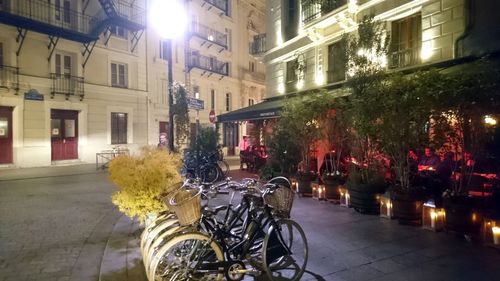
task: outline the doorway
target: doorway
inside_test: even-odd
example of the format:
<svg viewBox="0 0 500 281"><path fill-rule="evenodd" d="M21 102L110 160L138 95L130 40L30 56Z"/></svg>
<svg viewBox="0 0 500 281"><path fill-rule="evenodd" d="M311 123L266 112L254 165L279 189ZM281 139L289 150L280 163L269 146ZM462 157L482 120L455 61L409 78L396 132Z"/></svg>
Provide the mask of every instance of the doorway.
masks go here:
<svg viewBox="0 0 500 281"><path fill-rule="evenodd" d="M1 150L0 157L0 164L9 164L13 163L13 138L12 133L13 135L12 124L12 115L13 107L8 107L0 106L0 152Z"/></svg>
<svg viewBox="0 0 500 281"><path fill-rule="evenodd" d="M51 109L51 161L78 159L78 111L68 110L61 110Z"/></svg>

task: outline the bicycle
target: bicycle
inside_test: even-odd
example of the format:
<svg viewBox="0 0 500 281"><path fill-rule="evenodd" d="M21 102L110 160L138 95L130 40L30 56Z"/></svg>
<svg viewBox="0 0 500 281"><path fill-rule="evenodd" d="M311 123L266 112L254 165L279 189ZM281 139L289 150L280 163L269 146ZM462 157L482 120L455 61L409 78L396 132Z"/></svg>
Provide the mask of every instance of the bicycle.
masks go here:
<svg viewBox="0 0 500 281"><path fill-rule="evenodd" d="M174 280L207 280L207 275L213 280L220 280L223 271L228 280L241 280L246 273L256 273L255 269L245 269L244 261L254 259L260 247L261 259L256 262L261 264L259 269L264 271L272 281L284 276L293 280L299 280L305 270L308 254L307 240L303 231L298 223L286 218L274 219L285 210L279 210L280 206L274 205L276 201L273 194L289 193L285 191L276 191L286 189L291 192L289 188L278 188L273 191L268 187L264 193L248 195L247 199L254 197L256 201L250 201L246 221L243 225L241 235L231 233L233 226L229 227L217 220L214 213L208 213L194 226L189 231L175 234L160 248L152 261L148 271L150 280L156 280L155 277L166 278L178 278ZM268 203L260 205L258 197ZM183 253L182 257L177 253ZM201 246L203 251L199 252Z"/></svg>

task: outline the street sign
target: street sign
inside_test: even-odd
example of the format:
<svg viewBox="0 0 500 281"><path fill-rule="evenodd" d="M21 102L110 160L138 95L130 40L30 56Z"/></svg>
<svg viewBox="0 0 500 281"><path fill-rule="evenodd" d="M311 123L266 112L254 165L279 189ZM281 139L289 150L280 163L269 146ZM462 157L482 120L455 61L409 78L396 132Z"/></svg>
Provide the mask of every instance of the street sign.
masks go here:
<svg viewBox="0 0 500 281"><path fill-rule="evenodd" d="M216 118L215 111L212 109L209 114L209 120L211 123L215 123Z"/></svg>
<svg viewBox="0 0 500 281"><path fill-rule="evenodd" d="M198 110L203 110L204 108L204 101L202 100L190 97L188 97L188 108Z"/></svg>

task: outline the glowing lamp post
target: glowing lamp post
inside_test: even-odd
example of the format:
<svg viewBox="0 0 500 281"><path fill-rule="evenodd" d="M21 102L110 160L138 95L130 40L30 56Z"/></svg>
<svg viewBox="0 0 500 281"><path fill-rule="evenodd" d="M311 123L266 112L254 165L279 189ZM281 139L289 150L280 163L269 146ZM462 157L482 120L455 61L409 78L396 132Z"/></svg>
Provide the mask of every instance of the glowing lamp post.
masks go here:
<svg viewBox="0 0 500 281"><path fill-rule="evenodd" d="M164 39L167 45L167 50L166 59L168 62L167 66L168 84L168 106L169 104L168 118L169 125L168 132L168 145L170 150L174 152L174 126L173 122L174 118L173 108L173 82L172 39L179 38L184 34L184 29L186 25L186 20L185 9L182 3L177 0L154 0L149 8L149 22L163 40Z"/></svg>

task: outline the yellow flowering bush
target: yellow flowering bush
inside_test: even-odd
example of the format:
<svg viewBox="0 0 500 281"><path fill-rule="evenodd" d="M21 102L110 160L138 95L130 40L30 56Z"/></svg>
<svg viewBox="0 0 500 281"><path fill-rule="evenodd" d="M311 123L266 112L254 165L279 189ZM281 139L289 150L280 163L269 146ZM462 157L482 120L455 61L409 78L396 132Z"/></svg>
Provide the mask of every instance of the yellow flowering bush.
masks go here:
<svg viewBox="0 0 500 281"><path fill-rule="evenodd" d="M180 170L182 164L180 155L172 153L166 150L159 150L154 148L144 147L139 156L121 155L112 160L109 165L109 177L110 181L117 185L119 190L112 195L112 202L119 207L120 211L132 218L136 216L143 222L148 214L154 213L169 209L166 205L160 198L170 193L180 186L178 183L182 181Z"/></svg>

